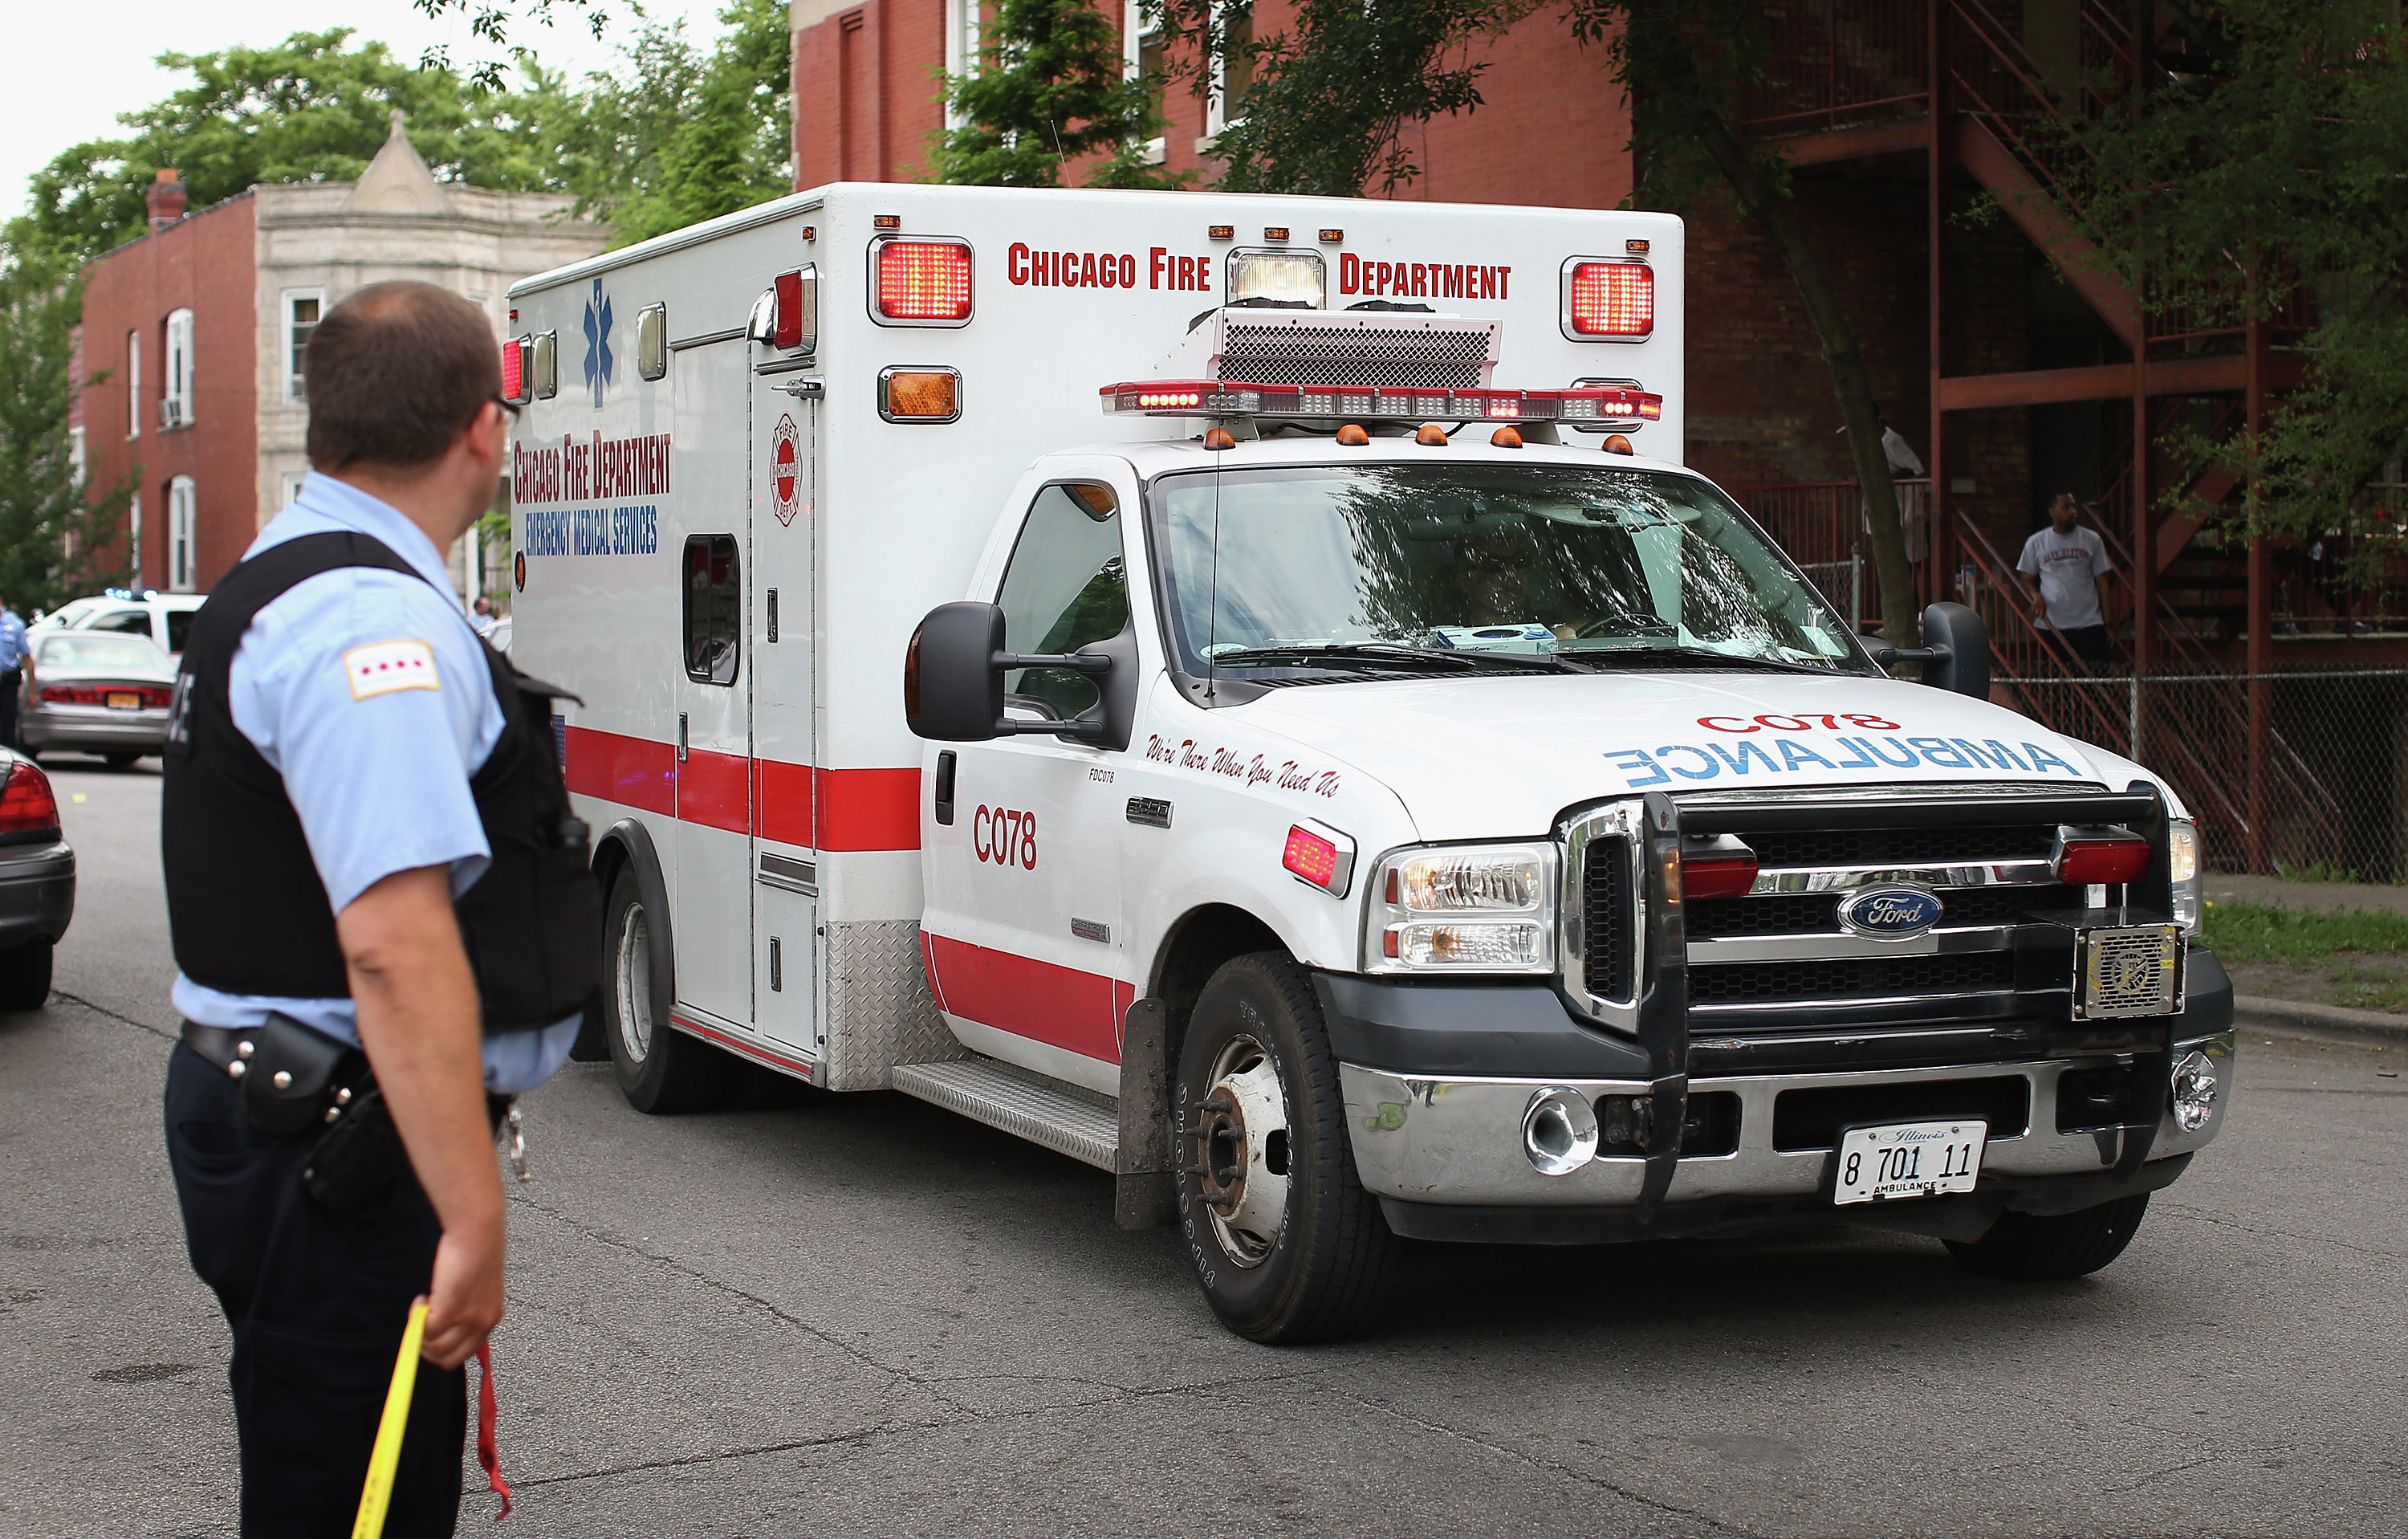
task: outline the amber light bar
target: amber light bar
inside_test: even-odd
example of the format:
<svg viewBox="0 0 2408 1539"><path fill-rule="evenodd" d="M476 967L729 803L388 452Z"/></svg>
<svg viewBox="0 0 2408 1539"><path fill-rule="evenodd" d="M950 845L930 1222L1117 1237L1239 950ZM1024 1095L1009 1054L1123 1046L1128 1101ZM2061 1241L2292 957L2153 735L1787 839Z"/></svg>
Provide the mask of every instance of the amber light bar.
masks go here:
<svg viewBox="0 0 2408 1539"><path fill-rule="evenodd" d="M1102 409L1108 415L1260 415L1291 418L1492 421L1642 422L1661 420L1661 395L1624 388L1446 391L1254 383L1225 381L1162 381L1115 383L1101 388Z"/></svg>

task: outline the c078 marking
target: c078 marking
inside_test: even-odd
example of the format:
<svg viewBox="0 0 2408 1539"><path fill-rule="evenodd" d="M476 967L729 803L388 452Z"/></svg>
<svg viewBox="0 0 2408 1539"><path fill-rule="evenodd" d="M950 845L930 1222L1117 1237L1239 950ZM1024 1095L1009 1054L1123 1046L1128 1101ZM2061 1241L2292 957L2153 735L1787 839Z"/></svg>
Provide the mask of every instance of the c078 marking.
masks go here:
<svg viewBox="0 0 2408 1539"><path fill-rule="evenodd" d="M975 811L972 821L973 853L980 861L1005 867L1016 865L1032 871L1038 865L1037 818L1034 813L981 805Z"/></svg>
<svg viewBox="0 0 2408 1539"><path fill-rule="evenodd" d="M1899 724L1871 713L1767 713L1749 718L1730 716L1713 716L1698 718L1698 725L1718 732L1738 734L1757 732L1769 729L1779 731L1799 731L1811 729L1819 724L1824 729L1838 730L1842 723L1869 730L1899 730Z"/></svg>

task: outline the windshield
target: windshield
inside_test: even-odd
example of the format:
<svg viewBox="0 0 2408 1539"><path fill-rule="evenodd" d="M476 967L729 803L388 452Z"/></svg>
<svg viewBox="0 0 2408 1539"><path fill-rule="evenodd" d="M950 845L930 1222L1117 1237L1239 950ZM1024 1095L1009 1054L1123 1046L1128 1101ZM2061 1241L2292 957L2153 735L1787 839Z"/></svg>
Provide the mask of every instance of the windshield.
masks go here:
<svg viewBox="0 0 2408 1539"><path fill-rule="evenodd" d="M1697 662L1853 670L1865 666L1843 621L1709 483L1688 477L1617 467L1407 464L1179 473L1157 480L1150 504L1178 646L1187 669L1337 668L1365 664L1562 669Z"/></svg>
<svg viewBox="0 0 2408 1539"><path fill-rule="evenodd" d="M88 632L51 637L41 643L37 655L37 666L49 669L67 669L121 670L154 675L165 672L169 661L152 641L137 636Z"/></svg>

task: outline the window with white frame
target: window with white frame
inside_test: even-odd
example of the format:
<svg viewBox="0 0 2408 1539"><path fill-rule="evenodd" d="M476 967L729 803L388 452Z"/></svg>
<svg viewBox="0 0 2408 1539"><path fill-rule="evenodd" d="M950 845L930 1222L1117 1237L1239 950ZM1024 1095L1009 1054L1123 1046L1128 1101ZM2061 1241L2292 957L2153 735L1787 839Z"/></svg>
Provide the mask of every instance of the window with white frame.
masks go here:
<svg viewBox="0 0 2408 1539"><path fill-rule="evenodd" d="M144 411L142 397L140 331L129 331L126 339L125 377L127 389L128 415L128 439L139 438Z"/></svg>
<svg viewBox="0 0 2408 1539"><path fill-rule="evenodd" d="M284 343L282 352L287 364L283 399L295 402L306 400L305 358L307 347L323 310L322 290L284 290L283 300Z"/></svg>
<svg viewBox="0 0 2408 1539"><path fill-rule="evenodd" d="M1166 116L1166 41L1158 15L1148 15L1145 0L1125 0L1124 33L1125 79L1145 74L1153 79L1152 103L1153 114L1158 121ZM1166 138L1159 133L1144 144L1142 157L1147 164L1160 165L1166 157Z"/></svg>
<svg viewBox="0 0 2408 1539"><path fill-rule="evenodd" d="M168 586L174 592L191 592L196 587L196 498L194 483L190 476L179 476L170 481L167 491L168 515Z"/></svg>
<svg viewBox="0 0 2408 1539"><path fill-rule="evenodd" d="M194 314L189 309L180 309L168 314L165 325L165 349L163 392L161 412L163 429L191 426L194 421Z"/></svg>
<svg viewBox="0 0 2408 1539"><path fill-rule="evenodd" d="M282 507L290 507L297 498L304 478L304 474L288 472L281 476Z"/></svg>
<svg viewBox="0 0 2408 1539"><path fill-rule="evenodd" d="M140 493L136 491L130 496L128 511L129 555L131 574L130 581L138 587L143 580L142 545L142 508Z"/></svg>
<svg viewBox="0 0 2408 1539"><path fill-rule="evenodd" d="M945 0L945 69L950 78L974 78L979 74L981 37L981 0ZM965 127L968 121L948 99L945 109L947 129Z"/></svg>
<svg viewBox="0 0 2408 1539"><path fill-rule="evenodd" d="M73 484L79 489L85 484L88 475L88 457L86 429L80 425L69 428L68 446L69 464Z"/></svg>
<svg viewBox="0 0 2408 1539"><path fill-rule="evenodd" d="M1229 3L1226 0L1218 8L1224 48L1214 63L1206 108L1206 137L1213 137L1242 118L1230 116L1232 108L1241 102L1252 82L1253 16L1251 0Z"/></svg>

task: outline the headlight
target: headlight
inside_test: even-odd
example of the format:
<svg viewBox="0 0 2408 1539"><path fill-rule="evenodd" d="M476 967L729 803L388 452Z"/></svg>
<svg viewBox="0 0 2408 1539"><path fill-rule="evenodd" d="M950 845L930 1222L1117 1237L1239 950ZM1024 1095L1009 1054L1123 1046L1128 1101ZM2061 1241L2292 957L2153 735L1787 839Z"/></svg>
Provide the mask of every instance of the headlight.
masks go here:
<svg viewBox="0 0 2408 1539"><path fill-rule="evenodd" d="M1493 973L1547 973L1555 969L1555 921L1557 856L1552 844L1431 847L1392 854L1382 861L1372 885L1367 916L1365 970L1375 972Z"/></svg>
<svg viewBox="0 0 2408 1539"><path fill-rule="evenodd" d="M2195 935L2200 931L2202 912L2201 878L2199 838L2195 823L2187 820L2172 820L2169 826L2169 847L2172 916L2187 934Z"/></svg>

